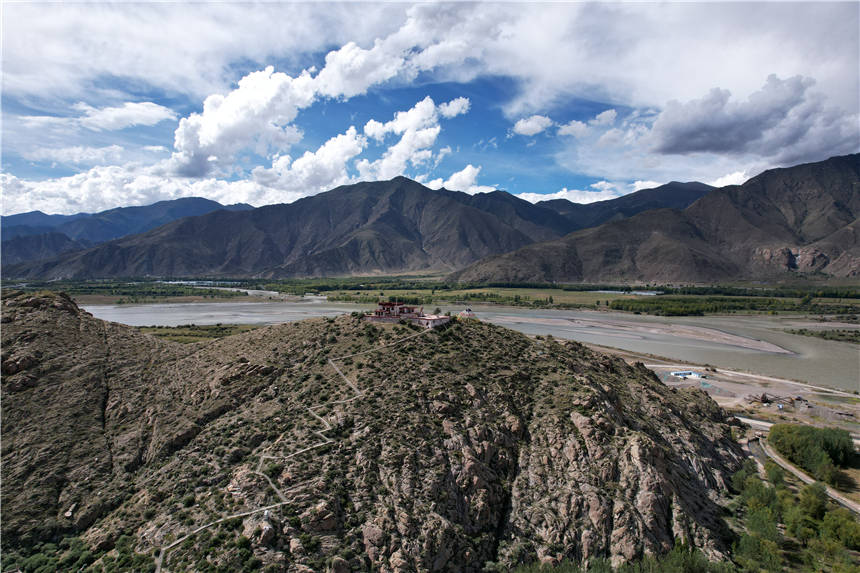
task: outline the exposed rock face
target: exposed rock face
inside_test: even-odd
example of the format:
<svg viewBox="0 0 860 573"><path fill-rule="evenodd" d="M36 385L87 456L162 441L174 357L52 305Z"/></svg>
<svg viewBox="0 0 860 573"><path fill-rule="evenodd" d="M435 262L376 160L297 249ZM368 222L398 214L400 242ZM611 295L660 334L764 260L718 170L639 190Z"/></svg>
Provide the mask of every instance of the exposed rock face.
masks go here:
<svg viewBox="0 0 860 573"><path fill-rule="evenodd" d="M535 340L499 327L468 320L441 331L416 332L400 326L375 327L350 316L274 326L214 342L183 346L159 341L126 327L96 321L60 295L17 295L4 298L3 361L40 355L36 364L3 378L3 541L28 544L55 531L80 532L89 543L108 547L122 533L133 535L140 551L150 553L199 527L213 525L166 555L172 570L193 569L199 559L238 568L242 554L232 542L245 526L253 557L291 571L320 570L352 570L409 571L481 571L487 562L559 561L608 556L616 562L671 548L676 538L686 539L716 559L728 550L719 506L729 478L743 457L722 411L701 390L669 390L647 369L589 351L578 344ZM36 385L12 391L18 377L34 373ZM332 359L362 393L356 395L327 360ZM74 517L63 515L75 503Z"/></svg>

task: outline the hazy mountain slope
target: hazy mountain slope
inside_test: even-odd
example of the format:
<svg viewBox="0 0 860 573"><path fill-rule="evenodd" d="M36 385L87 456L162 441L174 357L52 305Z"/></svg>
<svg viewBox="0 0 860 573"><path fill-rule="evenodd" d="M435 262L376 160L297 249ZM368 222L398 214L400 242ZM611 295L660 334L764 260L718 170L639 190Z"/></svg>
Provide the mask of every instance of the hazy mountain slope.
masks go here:
<svg viewBox="0 0 860 573"><path fill-rule="evenodd" d="M671 182L655 188L642 190L614 199L586 204L577 204L564 199L544 201L537 204L554 210L570 221L573 226L572 231L595 226L611 221L629 217L644 211L664 208L681 209L685 208L715 188L700 182Z"/></svg>
<svg viewBox="0 0 860 573"><path fill-rule="evenodd" d="M5 228L9 228L19 226L23 226L46 229L54 228L59 225L81 218L90 216L90 213L81 213L70 215L46 214L40 211L33 211L22 213L0 217L0 223Z"/></svg>
<svg viewBox="0 0 860 573"><path fill-rule="evenodd" d="M47 232L42 234L18 236L2 242L2 260L4 265L50 258L63 253L81 250L91 246L89 242L70 239L67 235L57 232Z"/></svg>
<svg viewBox="0 0 860 573"><path fill-rule="evenodd" d="M358 183L284 205L273 205L245 212L220 212L179 220L143 234L124 238L84 252L43 263L6 269L8 275L59 277L238 275L289 276L383 272L435 269L455 270L488 255L506 252L547 237L558 237L565 233L567 222L554 212L499 192L476 198L464 193L430 189L400 176L388 182Z"/></svg>
<svg viewBox="0 0 860 573"><path fill-rule="evenodd" d="M53 231L53 227L49 226L42 226L20 225L9 226L4 223L0 227L0 234L2 234L2 241L5 241L19 237L36 235L49 233Z"/></svg>
<svg viewBox="0 0 860 573"><path fill-rule="evenodd" d="M519 229L535 240L547 240L571 232L573 228L568 218L551 208L547 209L543 203L532 204L503 191L495 191L488 193L482 193L470 196L468 204L475 207L493 214L506 223Z"/></svg>
<svg viewBox="0 0 860 573"><path fill-rule="evenodd" d="M857 276L860 263L857 254L855 233L860 212L860 155L831 158L822 162L766 171L742 185L712 191L683 210L648 211L627 219L576 232L558 240L532 245L508 254L487 259L453 275L452 280L468 282L543 281L579 281L708 282L718 280L781 278L796 273L816 273L841 277Z"/></svg>
<svg viewBox="0 0 860 573"><path fill-rule="evenodd" d="M30 213L2 217L2 265L6 265L55 257L61 254L86 248L116 238L143 232L181 218L209 213L220 209L233 210L251 210L249 205L239 204L226 207L217 202L206 199L193 197L158 202L151 205L134 207L123 207L92 214L82 213L68 216L58 215L46 215L38 211ZM61 240L60 235L64 235L67 239Z"/></svg>
<svg viewBox="0 0 860 573"><path fill-rule="evenodd" d="M308 276L460 269L484 257L510 251L534 242L558 238L575 229L657 206L685 205L708 189L701 184L673 184L585 207L567 202L578 214L574 216L560 206L535 205L501 191L472 195L444 190L432 190L400 176L388 182L368 182L343 187L286 205L267 206L239 216L210 216L194 222L181 222L84 253L38 264L22 265L5 269L9 275L52 277L167 276L217 275L226 276Z"/></svg>
<svg viewBox="0 0 860 573"><path fill-rule="evenodd" d="M5 544L33 545L58 533L78 533L94 551L110 548L121 535L128 535L137 552L150 556L201 526L212 525L168 551L163 563L172 570L200 569L206 563L238 571L256 558L256 569L269 564L290 571L319 570L334 558L342 570L406 569L480 571L489 560L508 565L519 559L613 557L616 561L670 549L676 539L687 539L713 557L724 555L729 544L719 508L729 477L744 457L719 407L699 389L670 390L644 367L633 367L575 344L533 340L504 328L471 321L420 334L401 326L374 327L352 316L279 325L216 341L185 346L160 341L123 326L95 320L62 295L7 294L3 301L2 533Z"/></svg>
<svg viewBox="0 0 860 573"><path fill-rule="evenodd" d="M252 207L242 204L224 206L215 201L197 197L162 201L144 206L122 207L92 214L82 213L67 216L61 215L45 215L39 211L2 217L3 240L25 234L41 234L48 228L56 232L63 233L71 239L85 241L96 244L127 235L140 233L184 217L200 215L221 209L232 210L246 210Z"/></svg>
<svg viewBox="0 0 860 573"><path fill-rule="evenodd" d="M249 205L241 204L226 206L208 199L196 197L191 197L157 202L151 205L132 207L122 207L94 214L88 217L80 218L59 225L57 229L74 239L83 239L97 243L128 235L141 233L178 219L205 214L222 209L231 211L252 209Z"/></svg>

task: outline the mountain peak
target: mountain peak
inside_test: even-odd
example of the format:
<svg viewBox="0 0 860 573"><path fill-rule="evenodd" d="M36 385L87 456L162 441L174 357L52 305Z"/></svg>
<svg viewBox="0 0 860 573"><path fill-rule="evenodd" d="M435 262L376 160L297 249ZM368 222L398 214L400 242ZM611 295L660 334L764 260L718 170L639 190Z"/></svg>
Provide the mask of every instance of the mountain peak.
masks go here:
<svg viewBox="0 0 860 573"><path fill-rule="evenodd" d="M676 210L645 210L625 220L609 219L601 226L580 230L559 240L528 246L518 251L484 260L452 276L452 280L467 282L577 282L606 283L632 281L660 283L675 282L705 283L741 279L764 280L802 274L853 277L860 275L857 235L853 228L860 213L860 153L815 163L765 171L741 185L715 189L698 182L684 183L673 182L655 189L639 191L617 200L650 205L656 199L677 198L680 203ZM586 220L590 211L604 209L607 202L578 206L546 202L548 206L573 219Z"/></svg>

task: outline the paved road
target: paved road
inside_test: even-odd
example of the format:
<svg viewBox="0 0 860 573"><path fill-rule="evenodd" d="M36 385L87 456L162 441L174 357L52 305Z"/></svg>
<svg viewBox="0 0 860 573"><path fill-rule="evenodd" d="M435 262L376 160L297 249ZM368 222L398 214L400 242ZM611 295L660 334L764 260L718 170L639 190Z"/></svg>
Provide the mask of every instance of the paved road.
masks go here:
<svg viewBox="0 0 860 573"><path fill-rule="evenodd" d="M734 416L739 420L757 430L761 430L767 432L774 424L766 421L750 418L739 416ZM855 447L860 448L860 438L856 437L856 434L850 434Z"/></svg>
<svg viewBox="0 0 860 573"><path fill-rule="evenodd" d="M734 377L734 376L751 378L768 382L775 382L794 385L835 395L850 397L855 397L853 393L835 388L819 386L797 381L745 372L720 368L716 370L716 374L725 374ZM681 370L688 370L692 369L701 370L705 370L705 366L686 364L644 364L649 368L665 368Z"/></svg>
<svg viewBox="0 0 860 573"><path fill-rule="evenodd" d="M754 439L749 441L749 448L753 455L760 459L761 454L771 459L787 471L791 473L806 484L813 484L816 480L786 460L771 448L764 439ZM844 496L839 492L826 485L826 491L829 497L839 504L860 516L860 505Z"/></svg>

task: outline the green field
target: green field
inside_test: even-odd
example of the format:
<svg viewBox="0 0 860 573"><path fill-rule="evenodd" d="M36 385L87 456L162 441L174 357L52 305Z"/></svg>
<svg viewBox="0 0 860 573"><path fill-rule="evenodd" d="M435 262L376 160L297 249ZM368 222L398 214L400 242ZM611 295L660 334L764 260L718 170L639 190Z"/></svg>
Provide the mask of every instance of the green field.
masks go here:
<svg viewBox="0 0 860 573"><path fill-rule="evenodd" d="M860 313L860 288L844 287L752 287L725 285L697 286L646 285L634 287L627 285L547 284L498 284L480 285L447 283L438 276L394 276L390 277L363 277L256 280L246 279L207 281L201 286L156 281L118 280L90 281L63 281L14 285L19 289L64 291L75 297L98 297L113 304L155 302L187 297L225 299L244 297L244 293L208 288L215 285L271 291L298 296L325 295L332 301L374 304L382 299L426 306L494 304L535 308L575 309L586 308L669 316L682 316L731 313L760 314L796 313L840 316L839 320L855 320ZM655 295L634 295L636 289L660 293Z"/></svg>
<svg viewBox="0 0 860 573"><path fill-rule="evenodd" d="M634 299L639 297L624 292L602 293L583 291L570 291L559 288L483 288L449 289L440 290L432 289L394 289L372 290L339 290L326 292L328 299L334 301L374 303L380 299L427 305L444 303L455 304L499 304L515 306L524 306L556 308L576 308L605 306L612 301Z"/></svg>
<svg viewBox="0 0 860 573"><path fill-rule="evenodd" d="M155 281L107 281L65 281L31 282L21 285L14 285L17 290L33 291L46 290L57 292L65 292L74 298L85 297L97 297L112 301L117 304L135 304L160 301L170 298L191 297L199 298L230 299L245 296L244 293L207 288L201 288L190 285Z"/></svg>

